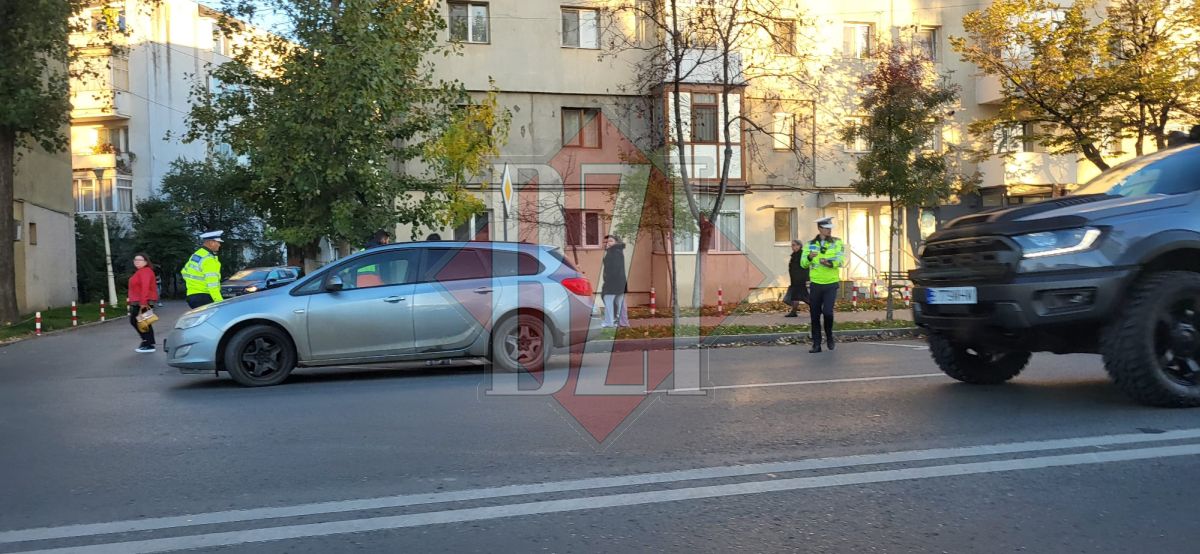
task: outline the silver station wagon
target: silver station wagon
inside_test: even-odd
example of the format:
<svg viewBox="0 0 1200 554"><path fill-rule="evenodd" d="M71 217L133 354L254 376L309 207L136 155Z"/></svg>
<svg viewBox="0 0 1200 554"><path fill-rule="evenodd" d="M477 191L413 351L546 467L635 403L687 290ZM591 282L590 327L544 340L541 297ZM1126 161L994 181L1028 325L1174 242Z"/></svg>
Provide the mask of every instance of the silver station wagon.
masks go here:
<svg viewBox="0 0 1200 554"><path fill-rule="evenodd" d="M541 245L499 242L419 242L389 245L364 251L329 264L295 283L197 308L180 317L164 346L168 364L186 373L228 372L236 382L250 387L282 383L296 366L333 366L396 362L448 363L456 359L476 359L503 371L541 371L554 349L586 341L592 308L592 284L555 248Z"/></svg>

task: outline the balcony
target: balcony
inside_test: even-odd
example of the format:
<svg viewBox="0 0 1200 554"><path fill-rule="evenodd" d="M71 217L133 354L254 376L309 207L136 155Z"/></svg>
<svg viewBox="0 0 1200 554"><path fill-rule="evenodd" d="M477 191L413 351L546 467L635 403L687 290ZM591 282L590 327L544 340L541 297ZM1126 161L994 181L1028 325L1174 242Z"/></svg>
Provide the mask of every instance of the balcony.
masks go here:
<svg viewBox="0 0 1200 554"><path fill-rule="evenodd" d="M693 84L720 84L724 83L723 74L722 54L718 48L689 48L684 53L684 58L681 65L682 83ZM739 52L728 52L729 68L729 84L738 84L746 81L743 72L743 55ZM669 72L665 77L664 83L670 83L674 76Z"/></svg>
<svg viewBox="0 0 1200 554"><path fill-rule="evenodd" d="M72 168L77 171L82 170L90 170L98 168L107 169L115 169L120 174L128 175L132 174L133 154L126 152L121 153L76 153L72 154Z"/></svg>
<svg viewBox="0 0 1200 554"><path fill-rule="evenodd" d="M1001 156L995 156L979 164L979 169L983 177L982 186L987 187L1005 185L1053 185L1074 184L1078 182L1078 162L1074 155L1056 155L1039 152L1019 152Z"/></svg>
<svg viewBox="0 0 1200 554"><path fill-rule="evenodd" d="M90 90L72 91L71 97L72 109L71 116L72 122L77 123L97 122L120 119L129 119L129 96L127 92L110 89Z"/></svg>
<svg viewBox="0 0 1200 554"><path fill-rule="evenodd" d="M999 104L1004 98L1000 77L992 75L978 75L975 79L975 88L976 102L981 105L990 105Z"/></svg>

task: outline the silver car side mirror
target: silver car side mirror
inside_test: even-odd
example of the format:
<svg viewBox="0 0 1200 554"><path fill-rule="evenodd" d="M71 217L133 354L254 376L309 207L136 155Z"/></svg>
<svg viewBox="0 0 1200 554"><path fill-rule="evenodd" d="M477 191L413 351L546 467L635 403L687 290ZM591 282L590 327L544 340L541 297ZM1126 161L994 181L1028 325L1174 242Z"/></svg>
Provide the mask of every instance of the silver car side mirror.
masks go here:
<svg viewBox="0 0 1200 554"><path fill-rule="evenodd" d="M325 284L324 289L328 291L334 292L343 290L344 286L343 280L339 277L335 275L328 278Z"/></svg>

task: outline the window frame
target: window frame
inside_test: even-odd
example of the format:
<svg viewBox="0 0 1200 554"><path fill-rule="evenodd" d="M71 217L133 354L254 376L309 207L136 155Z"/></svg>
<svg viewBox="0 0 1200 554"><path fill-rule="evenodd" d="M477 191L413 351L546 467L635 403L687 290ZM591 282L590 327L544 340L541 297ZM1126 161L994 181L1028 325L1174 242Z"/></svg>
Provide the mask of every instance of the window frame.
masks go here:
<svg viewBox="0 0 1200 554"><path fill-rule="evenodd" d="M566 42L567 38L566 28L560 28L560 44L561 48L587 50L599 50L601 47L601 33L600 22L601 10L597 8L582 7L576 6L562 6L560 9L560 22L565 25L566 21L565 18L569 13L573 13L575 18L576 34L577 44L571 45ZM583 12L590 12L595 14L594 27L595 37L594 36L595 46L584 46L583 25L583 20L582 16Z"/></svg>
<svg viewBox="0 0 1200 554"><path fill-rule="evenodd" d="M852 21L848 21L843 24L843 58L864 60L871 59L877 46L875 36L875 23L871 22ZM857 31L865 29L866 35L866 52L861 52L857 50L859 44L857 40L850 42L846 40L851 37L858 39ZM846 47L852 43L855 49L853 52L848 51Z"/></svg>
<svg viewBox="0 0 1200 554"><path fill-rule="evenodd" d="M490 3L486 2L466 1L448 1L447 21L448 25L447 29L449 42L468 44L491 44L491 39L490 26L491 20L490 7ZM461 39L455 38L452 17L452 13L455 6L462 6L466 8L466 37ZM482 7L485 11L484 32L485 36L484 40L474 40L475 30L474 21L472 15L473 8Z"/></svg>
<svg viewBox="0 0 1200 554"><path fill-rule="evenodd" d="M795 20L785 19L775 19L772 26L773 36L773 45L775 54L785 56L796 56L797 52L797 26ZM781 27L787 28L787 38L786 42L779 37Z"/></svg>
<svg viewBox="0 0 1200 554"><path fill-rule="evenodd" d="M568 248L591 249L603 249L603 238L606 233L604 225L604 211L595 209L566 209L564 225L565 230L564 245ZM588 232L588 215L594 215L596 223L596 242L592 244L587 242ZM576 223L572 221L573 217L578 217L578 228L573 236L570 228ZM578 238L578 244L572 244L572 238Z"/></svg>
<svg viewBox="0 0 1200 554"><path fill-rule="evenodd" d="M744 207L744 194L726 194L722 204L722 210L717 215L717 219L713 222L714 226L712 237L714 244L708 249L707 254L733 254L747 252L745 228L746 221ZM720 223L723 218L734 215L738 218L739 236L739 243L734 250L721 250ZM675 234L672 247L675 254L697 254L699 249L699 230L693 233L689 232ZM690 249L686 250L680 248L681 238L685 240L690 237ZM736 197L738 204L737 209L728 209L728 202ZM716 197L712 194L701 194L700 198ZM708 213L708 207L703 210Z"/></svg>
<svg viewBox="0 0 1200 554"><path fill-rule="evenodd" d="M560 139L563 147L590 149L601 149L603 141L599 121L602 110L598 108L563 106L560 110ZM569 143L566 136L568 112L578 112L579 130L574 139ZM586 145L585 140L588 128L594 132L595 140L595 145ZM587 118L590 113L591 119Z"/></svg>
<svg viewBox="0 0 1200 554"><path fill-rule="evenodd" d="M321 283L316 290L303 292L307 294L334 293L412 285L419 282L421 265L423 260L421 249L415 248L390 249L382 252L374 252L365 256L341 263L317 280ZM366 266L379 264L381 262L367 263L362 262L400 254L415 255L415 263L411 260L409 261L415 265L415 278L403 283L388 283L367 287L357 287L340 291L326 291L326 286L330 279L355 267L361 268ZM312 283L306 283L303 287L308 287Z"/></svg>
<svg viewBox="0 0 1200 554"><path fill-rule="evenodd" d="M455 241L470 242L482 242L491 240L492 232L492 224L493 218L491 209L486 209L481 212L471 214L467 221L452 230ZM487 238L480 239L476 238L480 233L478 224L481 217L484 218L484 228L487 232ZM469 238L459 239L459 229L465 227L470 236Z"/></svg>
<svg viewBox="0 0 1200 554"><path fill-rule="evenodd" d="M926 60L935 63L941 63L942 54L940 45L941 37L941 26L929 25L923 25L918 27L914 36L914 50L918 50L928 54ZM924 47L926 43L920 38L923 33L929 33L930 39L928 42L928 52Z"/></svg>
<svg viewBox="0 0 1200 554"><path fill-rule="evenodd" d="M720 95L716 93L704 92L696 92L691 92L689 104L691 118L689 128L691 132L688 144L721 144L721 138ZM713 140L700 140L697 135L697 130L701 127L698 123L697 113L702 109L709 110L713 113L714 126L712 130ZM712 102L696 102L697 95L710 95L714 98Z"/></svg>
<svg viewBox="0 0 1200 554"><path fill-rule="evenodd" d="M853 143L843 142L843 151L847 153L856 154L861 154L870 152L870 146L864 137L857 136L853 139ZM850 116L843 119L845 125L853 124L860 126L866 123L866 116Z"/></svg>
<svg viewBox="0 0 1200 554"><path fill-rule="evenodd" d="M31 246L36 246L38 243L37 222L28 222L28 237L27 244Z"/></svg>
<svg viewBox="0 0 1200 554"><path fill-rule="evenodd" d="M774 244L777 246L790 246L791 242L799 237L798 220L798 209L794 207L775 207L774 212L773 226L775 233L775 240ZM789 238L784 241L779 241L779 235L778 216L782 213L786 213L788 218L789 233Z"/></svg>

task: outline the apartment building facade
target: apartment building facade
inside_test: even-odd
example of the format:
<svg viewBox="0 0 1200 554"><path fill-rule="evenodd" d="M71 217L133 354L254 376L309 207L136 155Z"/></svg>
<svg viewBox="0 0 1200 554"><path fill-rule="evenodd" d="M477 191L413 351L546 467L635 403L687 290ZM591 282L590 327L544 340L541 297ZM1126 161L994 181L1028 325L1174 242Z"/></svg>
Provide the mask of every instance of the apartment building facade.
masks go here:
<svg viewBox="0 0 1200 554"><path fill-rule="evenodd" d="M1004 129L984 145L966 132L968 123L995 114L1000 85L957 57L949 48L948 36L963 36L962 17L990 2L947 3L930 0L866 0L852 4L795 0L775 3L768 46L736 55L748 82L730 91L730 110L746 119L730 131L734 152L729 169L729 185L705 259L704 304L714 304L719 288L727 301L777 299L786 285L790 240L811 238L817 218L832 216L850 251L843 278L869 288L887 272L911 269L916 244L948 219L989 206L1038 200L1068 190L1082 179L1077 157L1053 155L1011 139L1020 133ZM601 238L626 214L612 213L635 152L650 153L663 147L677 101L683 114L690 173L704 193L722 172L723 130L713 122L725 120L718 87L697 72L686 79L676 100L672 86L646 87L644 71L652 41L664 39L628 8L653 3L612 0L565 2L542 0L495 0L488 2L443 2L450 25L445 39L460 45L462 55L437 62L442 77L462 81L469 90L483 92L490 76L514 119L491 182L499 182L500 167L507 165L516 182L518 200L506 219L497 186L478 190L489 209L458 229L442 229L442 237L530 240L563 246L593 278L599 275ZM862 117L859 79L872 68L881 44L898 41L927 52L933 69L961 89L960 102L950 110L933 149L961 143L996 153L982 164L963 158L954 160L965 172L980 171L980 193L893 215L885 199L857 195L850 184L857 178L854 162L866 145L844 143L838 131ZM653 287L662 305L669 281L669 250L649 236L627 237L631 303L645 304ZM674 246L680 298L690 298L699 238L680 232ZM896 260L888 248L891 218L899 217L904 237ZM680 9L718 9L723 2L680 0ZM614 50L614 44L647 46ZM711 202L712 195L700 194L700 203ZM411 238L401 229L399 239Z"/></svg>
<svg viewBox="0 0 1200 554"><path fill-rule="evenodd" d="M176 159L201 160L222 148L202 142L183 143L193 82L216 86L209 77L209 69L229 59L231 41L216 31L217 12L190 0L160 0L157 4L138 0L112 0L95 3L80 15L87 31L72 35L71 43L85 58L80 64L91 69L86 76L72 79L71 143L73 176L71 188L78 214L97 214L104 211L121 216L132 215L136 202L157 194L163 177ZM121 48L115 49L95 46L95 35L107 30Z"/></svg>

